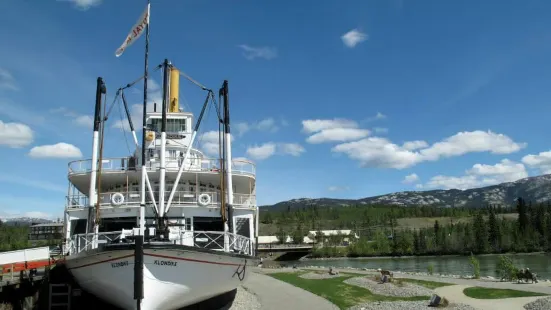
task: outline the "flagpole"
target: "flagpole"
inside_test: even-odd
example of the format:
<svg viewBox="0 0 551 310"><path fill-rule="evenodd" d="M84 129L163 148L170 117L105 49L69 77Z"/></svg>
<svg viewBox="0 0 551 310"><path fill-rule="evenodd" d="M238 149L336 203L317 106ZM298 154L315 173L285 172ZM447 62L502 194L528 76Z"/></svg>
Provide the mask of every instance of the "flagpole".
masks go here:
<svg viewBox="0 0 551 310"><path fill-rule="evenodd" d="M141 154L142 160L141 183L141 197L139 223L139 235L135 240L135 251L134 255L135 259L134 274L134 298L136 301L136 309L141 310L141 301L144 295L143 286L143 249L145 230L145 189L147 173L146 170L146 121L147 103L148 65L149 43L149 37L150 31L149 27L150 11L150 0L147 0L148 20L146 27L144 71L144 91L143 106L142 129L142 139Z"/></svg>

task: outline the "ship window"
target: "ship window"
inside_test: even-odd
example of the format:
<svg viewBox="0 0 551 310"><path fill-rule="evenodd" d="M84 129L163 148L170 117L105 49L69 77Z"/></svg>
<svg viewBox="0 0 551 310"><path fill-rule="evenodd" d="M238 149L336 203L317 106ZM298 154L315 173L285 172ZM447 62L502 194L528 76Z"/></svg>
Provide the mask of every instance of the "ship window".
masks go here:
<svg viewBox="0 0 551 310"><path fill-rule="evenodd" d="M157 131L155 132L160 132L161 130L161 128L162 120L160 119L153 118L155 119L151 119L150 130Z"/></svg>
<svg viewBox="0 0 551 310"><path fill-rule="evenodd" d="M168 150L169 156L169 157L173 159L177 158L177 151L175 150Z"/></svg>
<svg viewBox="0 0 551 310"><path fill-rule="evenodd" d="M184 119L168 119L167 122L167 132L185 132L186 130L186 120Z"/></svg>
<svg viewBox="0 0 551 310"><path fill-rule="evenodd" d="M192 230L191 219L192 218L185 218L185 229L186 231L190 231Z"/></svg>

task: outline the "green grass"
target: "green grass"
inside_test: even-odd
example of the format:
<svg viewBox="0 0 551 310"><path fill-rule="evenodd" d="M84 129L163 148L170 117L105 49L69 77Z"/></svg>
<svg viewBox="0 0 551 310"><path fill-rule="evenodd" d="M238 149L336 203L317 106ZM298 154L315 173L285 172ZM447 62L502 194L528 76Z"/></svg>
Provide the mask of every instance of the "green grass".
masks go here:
<svg viewBox="0 0 551 310"><path fill-rule="evenodd" d="M452 283L447 283L431 281L419 280L415 279L403 278L398 278L395 280L398 280L402 282L408 282L414 284L415 284L426 287L426 288L433 289L446 286L455 285Z"/></svg>
<svg viewBox="0 0 551 310"><path fill-rule="evenodd" d="M428 300L430 296L420 296L404 298L378 295L372 293L367 289L342 282L348 279L360 275L346 274L341 273L339 277L324 279L305 279L299 276L304 273L283 273L273 273L268 275L279 280L283 281L311 292L328 300L337 306L341 309L346 309L355 305L366 302L379 301L394 301L403 300L407 301L422 300Z"/></svg>
<svg viewBox="0 0 551 310"><path fill-rule="evenodd" d="M548 294L537 293L533 292L523 291L508 289L498 289L479 287L470 287L463 290L463 293L467 296L472 298L483 299L496 299L516 297L526 297L541 296L545 296Z"/></svg>

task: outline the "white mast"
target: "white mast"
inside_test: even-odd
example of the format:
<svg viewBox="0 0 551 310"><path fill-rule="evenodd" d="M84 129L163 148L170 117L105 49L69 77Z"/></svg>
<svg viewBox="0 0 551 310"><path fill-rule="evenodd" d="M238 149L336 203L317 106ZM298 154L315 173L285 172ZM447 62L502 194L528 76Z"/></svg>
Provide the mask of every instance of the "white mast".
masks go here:
<svg viewBox="0 0 551 310"><path fill-rule="evenodd" d="M229 251L229 242L227 233L230 229L228 228L231 227L231 232L235 235L235 228L233 224L233 196L232 173L232 169L231 165L232 161L231 150L230 116L229 111L228 81L224 80L222 89L220 90L223 97L224 105L224 138L225 154L224 158L226 171L225 184L226 182L226 192L227 220L224 224L225 238L224 237L225 251Z"/></svg>
<svg viewBox="0 0 551 310"><path fill-rule="evenodd" d="M163 65L164 72L163 83L162 115L161 128L160 165L159 192L159 220L163 221L163 218L165 214L165 186L166 164L166 134L167 112L168 81L169 75L169 63L166 58ZM161 226L164 227L164 224Z"/></svg>

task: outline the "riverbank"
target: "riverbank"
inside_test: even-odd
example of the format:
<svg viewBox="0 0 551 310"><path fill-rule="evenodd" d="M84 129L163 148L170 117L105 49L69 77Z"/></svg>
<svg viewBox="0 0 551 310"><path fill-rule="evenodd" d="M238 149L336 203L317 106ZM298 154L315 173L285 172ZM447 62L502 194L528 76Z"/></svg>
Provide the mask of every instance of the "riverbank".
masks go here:
<svg viewBox="0 0 551 310"><path fill-rule="evenodd" d="M371 309L375 310L396 309L426 309L432 292L446 298L450 304L447 309L469 310L476 309L493 309L508 310L519 309L542 310L551 308L551 298L539 296L535 297L516 297L496 299L472 298L466 296L463 292L465 288L476 287L500 290L508 290L531 292L538 295L542 294L551 295L551 283L547 282L519 284L508 282L501 282L490 279L469 279L439 276L426 274L422 275L398 272L394 272L394 279L402 279L396 284L376 284L371 278L378 274L376 270L360 270L349 268L336 268L342 278L342 281L328 275L328 269L318 267L276 268L272 269L258 268L253 271L258 274L270 275L289 281L298 286L306 286L320 284L309 289L315 289L327 290L320 295L333 300L341 309ZM369 290L354 297L354 287L363 287ZM292 301L277 309L292 309L297 308ZM268 294L273 294L276 288L264 287ZM307 299L305 303L301 304L300 308L313 307L307 304ZM342 293L345 298L337 298ZM306 292L303 288L298 292ZM402 300L412 298L418 300ZM339 289L332 289L332 285ZM257 286L258 282L251 285ZM261 309L265 309L263 303Z"/></svg>
<svg viewBox="0 0 551 310"><path fill-rule="evenodd" d="M366 260L389 259L400 259L423 258L442 258L463 257L467 257L471 254L444 254L442 255L418 255L396 256L372 256L350 257L345 256L329 257L304 257L299 260L304 261L314 261L321 260L319 261L330 260ZM541 251L537 252L523 252L497 253L477 254L476 257L487 257L504 255L509 256L519 256L542 255L551 255L551 253Z"/></svg>

